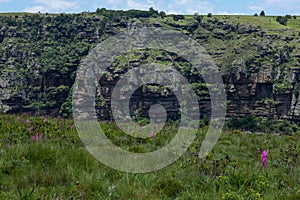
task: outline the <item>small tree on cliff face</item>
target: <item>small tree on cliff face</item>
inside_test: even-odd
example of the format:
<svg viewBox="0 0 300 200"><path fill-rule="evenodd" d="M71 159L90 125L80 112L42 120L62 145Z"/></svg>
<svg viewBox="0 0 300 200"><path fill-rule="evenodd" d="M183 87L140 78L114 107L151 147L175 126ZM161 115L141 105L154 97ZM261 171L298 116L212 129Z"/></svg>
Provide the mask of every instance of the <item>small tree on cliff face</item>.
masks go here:
<svg viewBox="0 0 300 200"><path fill-rule="evenodd" d="M203 18L203 16L202 16L197 13L195 13L193 17L194 17L194 18L198 23L202 23L201 22Z"/></svg>
<svg viewBox="0 0 300 200"><path fill-rule="evenodd" d="M167 16L165 12L164 11L160 11L162 12L159 12L159 16L162 18L166 17Z"/></svg>
<svg viewBox="0 0 300 200"><path fill-rule="evenodd" d="M263 11L261 11L260 16L265 16L265 12Z"/></svg>
<svg viewBox="0 0 300 200"><path fill-rule="evenodd" d="M287 24L288 19L286 17L278 16L277 15L276 21L281 24L286 26Z"/></svg>
<svg viewBox="0 0 300 200"><path fill-rule="evenodd" d="M150 13L152 13L152 15L157 14L155 15L159 15L158 11L156 10L152 7L150 7L149 10Z"/></svg>
<svg viewBox="0 0 300 200"><path fill-rule="evenodd" d="M173 17L174 21L183 20L185 19L184 15L173 15Z"/></svg>

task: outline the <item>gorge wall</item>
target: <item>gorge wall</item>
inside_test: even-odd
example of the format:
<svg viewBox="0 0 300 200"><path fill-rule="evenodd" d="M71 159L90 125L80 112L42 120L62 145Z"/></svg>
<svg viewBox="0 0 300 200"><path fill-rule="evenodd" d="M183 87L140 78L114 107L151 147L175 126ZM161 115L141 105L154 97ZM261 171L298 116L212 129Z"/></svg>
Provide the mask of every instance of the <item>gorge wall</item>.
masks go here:
<svg viewBox="0 0 300 200"><path fill-rule="evenodd" d="M59 115L70 116L72 112L72 88L80 61L87 56L90 50L103 40L124 30L133 28L134 24L141 23L146 26L161 27L179 31L198 41L210 54L222 74L227 94L227 116L244 116L250 114L278 119L284 118L298 121L300 117L300 103L299 99L300 79L300 19L294 18L289 20L286 26L279 24L275 17L233 16L185 16L179 19L171 15L167 16L155 11L108 11L104 9L99 10L95 13L67 14L0 14L0 112L11 113L28 113L38 115ZM118 79L120 73L124 73L131 67L135 67L144 62L170 63L188 79L199 97L199 104L203 115L209 116L210 101L208 92L204 82L199 75L195 75L189 63L174 55L159 50L155 51L146 50L138 52L131 52L125 57L117 58L100 82L104 95L104 99L98 99L97 108L99 116L102 120L108 120L112 118L110 108L110 96L114 86ZM159 103L167 107L171 118L175 118L178 111L178 101L172 92L165 88L153 85L146 85L137 90L132 98L131 104L133 114L139 111L141 116L147 115L147 109L154 103Z"/></svg>

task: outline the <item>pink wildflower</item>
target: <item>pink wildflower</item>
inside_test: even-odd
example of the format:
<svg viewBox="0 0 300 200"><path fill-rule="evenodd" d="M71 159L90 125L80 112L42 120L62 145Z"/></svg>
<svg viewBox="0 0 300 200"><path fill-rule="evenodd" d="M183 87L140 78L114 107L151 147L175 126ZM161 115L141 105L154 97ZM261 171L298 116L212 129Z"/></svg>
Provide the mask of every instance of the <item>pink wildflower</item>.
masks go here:
<svg viewBox="0 0 300 200"><path fill-rule="evenodd" d="M30 124L30 119L27 119L26 123L29 124Z"/></svg>
<svg viewBox="0 0 300 200"><path fill-rule="evenodd" d="M62 118L62 116L60 114L58 117L58 120L61 120Z"/></svg>
<svg viewBox="0 0 300 200"><path fill-rule="evenodd" d="M41 139L41 135L39 131L37 134L37 138L40 139Z"/></svg>
<svg viewBox="0 0 300 200"><path fill-rule="evenodd" d="M262 160L262 168L263 170L266 166L267 161L268 151L264 150L261 156Z"/></svg>
<svg viewBox="0 0 300 200"><path fill-rule="evenodd" d="M20 117L17 117L17 121L20 122Z"/></svg>
<svg viewBox="0 0 300 200"><path fill-rule="evenodd" d="M71 128L72 130L75 126L73 123L71 126Z"/></svg>
<svg viewBox="0 0 300 200"><path fill-rule="evenodd" d="M31 131L33 131L33 127L31 125L29 129Z"/></svg>
<svg viewBox="0 0 300 200"><path fill-rule="evenodd" d="M34 135L30 138L32 138L32 140L37 141L37 137Z"/></svg>
<svg viewBox="0 0 300 200"><path fill-rule="evenodd" d="M155 133L154 130L152 130L151 136L154 140L155 137Z"/></svg>
<svg viewBox="0 0 300 200"><path fill-rule="evenodd" d="M45 116L44 121L45 124L47 122L47 118Z"/></svg>
<svg viewBox="0 0 300 200"><path fill-rule="evenodd" d="M37 135L35 135L31 136L32 140L37 141L40 139L41 139L41 135L38 131Z"/></svg>

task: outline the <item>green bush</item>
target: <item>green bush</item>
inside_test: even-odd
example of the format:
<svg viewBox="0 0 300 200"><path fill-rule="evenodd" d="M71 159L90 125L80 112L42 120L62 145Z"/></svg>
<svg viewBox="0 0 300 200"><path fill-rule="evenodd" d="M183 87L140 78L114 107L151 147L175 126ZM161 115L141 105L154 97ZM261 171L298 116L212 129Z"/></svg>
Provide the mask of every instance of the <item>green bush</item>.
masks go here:
<svg viewBox="0 0 300 200"><path fill-rule="evenodd" d="M168 180L162 179L164 180L160 180L154 188L157 190L162 192L170 198L174 198L179 194L182 189L182 185L181 184L178 180L174 179L166 179Z"/></svg>
<svg viewBox="0 0 300 200"><path fill-rule="evenodd" d="M276 21L281 24L286 26L287 24L288 18L280 16L277 16Z"/></svg>
<svg viewBox="0 0 300 200"><path fill-rule="evenodd" d="M230 119L226 121L226 125L228 128L235 129L255 130L257 130L257 118L255 116L251 115L246 115L248 116L240 117L236 117L230 118Z"/></svg>
<svg viewBox="0 0 300 200"><path fill-rule="evenodd" d="M185 19L184 15L173 15L173 20L175 20L176 21Z"/></svg>

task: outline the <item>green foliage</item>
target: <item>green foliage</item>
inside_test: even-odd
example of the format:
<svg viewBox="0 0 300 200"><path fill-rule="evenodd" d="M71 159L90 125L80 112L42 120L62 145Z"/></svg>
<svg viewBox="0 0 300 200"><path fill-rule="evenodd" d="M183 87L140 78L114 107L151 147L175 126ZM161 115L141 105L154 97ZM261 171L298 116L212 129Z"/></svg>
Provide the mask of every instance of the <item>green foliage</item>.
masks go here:
<svg viewBox="0 0 300 200"><path fill-rule="evenodd" d="M242 132L241 130L246 131L259 131L267 133L278 133L286 135L297 135L300 130L300 126L295 123L290 122L287 120L273 120L265 118L260 117L256 117L252 115L246 115L248 116L236 118L238 117L229 118L226 122L225 126L233 131L234 134L238 134ZM272 101L268 103L276 103Z"/></svg>
<svg viewBox="0 0 300 200"><path fill-rule="evenodd" d="M212 152L208 154L203 158L198 157L199 150L208 128L199 129L195 141L183 156L169 166L159 171L145 174L132 174L120 172L103 165L88 153L77 134L76 130L71 128L72 120L47 117L34 117L26 115L19 116L15 115L0 115L0 199L149 199L274 199L278 198L287 199L299 199L298 175L299 169L299 135L291 136L267 134L260 136L238 132L224 131ZM155 140L151 139L142 141L125 138L123 132L113 123L101 122L100 125L110 139L121 148L135 152L147 152L152 151L152 146L156 146L158 141L162 143L167 140L166 135L170 135L177 131L174 127L168 126L163 134L157 134ZM257 148L265 149L269 151L268 161L265 169L261 170L261 156ZM30 137L38 131L41 133L41 140L33 141ZM30 131L29 126L33 126L34 130ZM281 128L289 124L280 124ZM30 125L26 121L30 119Z"/></svg>
<svg viewBox="0 0 300 200"><path fill-rule="evenodd" d="M288 18L287 17L277 16L276 21L281 24L286 26L288 21Z"/></svg>
<svg viewBox="0 0 300 200"><path fill-rule="evenodd" d="M22 192L20 191L18 191L20 200L25 200L29 199L32 195L34 191L34 187L28 194L22 194Z"/></svg>
<svg viewBox="0 0 300 200"><path fill-rule="evenodd" d="M195 13L193 17L194 17L195 20L199 23L201 23L202 19L203 21L203 16L198 14L199 13Z"/></svg>
<svg viewBox="0 0 300 200"><path fill-rule="evenodd" d="M159 16L163 18L167 16L165 12L164 11L160 11L162 12L159 12Z"/></svg>
<svg viewBox="0 0 300 200"><path fill-rule="evenodd" d="M152 13L152 16L155 16L159 14L157 10L156 10L152 7L150 7L149 10L150 13Z"/></svg>
<svg viewBox="0 0 300 200"><path fill-rule="evenodd" d="M164 194L169 198L176 198L182 189L181 183L178 180L174 179L163 179L159 181L154 187L155 190L158 190L158 192L162 192Z"/></svg>
<svg viewBox="0 0 300 200"><path fill-rule="evenodd" d="M60 115L66 118L72 118L73 114L72 105L72 90L73 92L72 88L69 92L69 94L65 101L62 104L60 108L59 113Z"/></svg>
<svg viewBox="0 0 300 200"><path fill-rule="evenodd" d="M277 91L280 93L285 93L289 92L289 91L292 87L291 83L288 83L290 82L284 80L284 81L280 83L281 82L276 83L274 86L274 87L276 90Z"/></svg>
<svg viewBox="0 0 300 200"><path fill-rule="evenodd" d="M226 122L226 126L229 128L234 129L239 129L252 130L256 130L257 128L257 118L253 115L246 115L248 116L240 117L235 117L231 118Z"/></svg>
<svg viewBox="0 0 300 200"><path fill-rule="evenodd" d="M149 11L135 10L129 10L125 11L121 10L119 11L111 10L107 10L104 8L99 9L99 7L96 11L96 13L102 15L106 17L108 17L109 20L115 21L120 18L124 17L127 18L145 18L156 17L159 15L158 11L153 9L154 8L150 8Z"/></svg>
<svg viewBox="0 0 300 200"><path fill-rule="evenodd" d="M288 14L287 13L285 17L288 19L292 19L292 16Z"/></svg>
<svg viewBox="0 0 300 200"><path fill-rule="evenodd" d="M174 21L183 20L185 19L184 15L173 15L173 19Z"/></svg>
<svg viewBox="0 0 300 200"><path fill-rule="evenodd" d="M260 14L260 16L265 16L265 12L263 11L261 11Z"/></svg>

